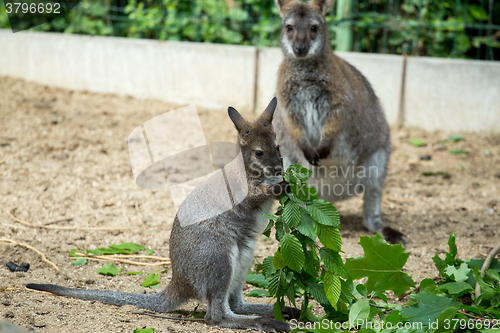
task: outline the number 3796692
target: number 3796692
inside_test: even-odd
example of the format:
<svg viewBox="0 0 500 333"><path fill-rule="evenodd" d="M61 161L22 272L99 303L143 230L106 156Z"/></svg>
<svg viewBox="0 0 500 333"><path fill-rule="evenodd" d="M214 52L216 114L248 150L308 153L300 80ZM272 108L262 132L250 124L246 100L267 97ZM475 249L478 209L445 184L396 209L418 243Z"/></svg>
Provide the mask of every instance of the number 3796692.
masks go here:
<svg viewBox="0 0 500 333"><path fill-rule="evenodd" d="M37 3L39 4L33 3L30 4L26 3L6 3L6 11L8 14L13 13L28 13L28 12L33 14L38 13L56 13L56 14L60 13L60 3Z"/></svg>
<svg viewBox="0 0 500 333"><path fill-rule="evenodd" d="M500 329L500 321L497 319L486 319L481 321L479 320L452 319L445 319L444 322L444 328L447 329L459 329L457 328L464 329Z"/></svg>

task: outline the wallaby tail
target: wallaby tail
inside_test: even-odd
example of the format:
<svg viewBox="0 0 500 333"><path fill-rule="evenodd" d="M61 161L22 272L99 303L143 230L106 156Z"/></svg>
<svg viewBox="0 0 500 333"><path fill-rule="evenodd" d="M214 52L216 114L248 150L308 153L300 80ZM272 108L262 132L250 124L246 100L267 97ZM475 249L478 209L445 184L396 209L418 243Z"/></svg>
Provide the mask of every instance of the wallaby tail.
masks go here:
<svg viewBox="0 0 500 333"><path fill-rule="evenodd" d="M113 305L133 305L140 308L158 312L169 312L174 310L179 304L179 300L169 300L167 295L168 293L168 286L167 290L153 294L140 294L100 290L87 290L70 288L49 284L27 284L25 288L41 291L51 292L56 295L63 296L72 297L84 300L94 300Z"/></svg>

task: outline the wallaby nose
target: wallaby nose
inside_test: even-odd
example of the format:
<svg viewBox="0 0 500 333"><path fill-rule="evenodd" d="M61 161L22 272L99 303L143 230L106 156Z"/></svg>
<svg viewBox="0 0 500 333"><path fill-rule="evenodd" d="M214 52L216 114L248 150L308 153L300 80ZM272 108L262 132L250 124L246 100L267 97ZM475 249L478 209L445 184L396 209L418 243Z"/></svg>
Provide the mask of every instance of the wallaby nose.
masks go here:
<svg viewBox="0 0 500 333"><path fill-rule="evenodd" d="M296 56L301 57L305 56L307 52L307 45L306 47L305 43L299 42L295 44L294 49Z"/></svg>

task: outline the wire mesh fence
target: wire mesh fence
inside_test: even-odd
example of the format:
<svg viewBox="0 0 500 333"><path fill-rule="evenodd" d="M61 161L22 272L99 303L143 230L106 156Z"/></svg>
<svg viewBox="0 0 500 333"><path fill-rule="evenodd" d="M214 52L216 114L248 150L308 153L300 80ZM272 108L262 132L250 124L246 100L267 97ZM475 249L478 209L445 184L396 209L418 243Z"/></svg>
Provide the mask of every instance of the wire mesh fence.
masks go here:
<svg viewBox="0 0 500 333"><path fill-rule="evenodd" d="M378 53L495 60L500 60L500 0L338 0L333 10L326 19L331 38L332 47L338 50ZM234 44L263 46L278 46L281 22L275 0L85 0L72 10L50 21L43 17L38 17L36 22L25 22L25 28L39 24L30 30L110 36ZM6 28L10 27L5 6L0 6L0 27ZM42 0L31 0L38 3Z"/></svg>

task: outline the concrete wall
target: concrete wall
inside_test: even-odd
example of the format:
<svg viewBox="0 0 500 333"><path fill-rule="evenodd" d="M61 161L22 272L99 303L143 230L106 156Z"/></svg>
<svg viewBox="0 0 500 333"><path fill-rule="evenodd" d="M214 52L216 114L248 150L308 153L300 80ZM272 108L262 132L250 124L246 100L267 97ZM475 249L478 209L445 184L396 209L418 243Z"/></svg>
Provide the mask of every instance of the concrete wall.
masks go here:
<svg viewBox="0 0 500 333"><path fill-rule="evenodd" d="M131 95L135 97L156 99L183 104L197 104L209 107L226 107L231 104L247 110L253 109L254 100L255 62L255 48L238 46L176 42L166 42L149 40L71 35L52 33L19 32L14 34L8 30L0 30L0 74L24 79L50 85L72 89L85 89L89 91Z"/></svg>
<svg viewBox="0 0 500 333"><path fill-rule="evenodd" d="M180 104L195 104L206 107L225 109L230 104L241 110L263 110L275 93L277 73L283 55L278 48L266 48L258 50L254 47L146 40L106 37L96 37L50 33L19 32L14 34L9 30L0 30L0 74L60 87L157 99ZM490 132L500 132L500 62L455 60L431 58L408 58L406 65L406 78L404 83L403 114L404 125L431 130ZM356 67L368 78L381 101L390 125L396 125L399 111L403 64L403 58L399 56L338 52L338 55Z"/></svg>
<svg viewBox="0 0 500 333"><path fill-rule="evenodd" d="M457 60L433 58L409 58L407 64L407 68L405 84L404 109L405 126L422 128L427 130L462 131L470 131L490 133L500 133L500 62L486 61Z"/></svg>

